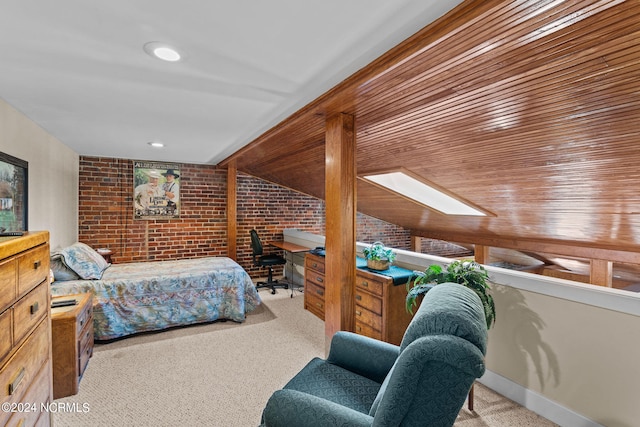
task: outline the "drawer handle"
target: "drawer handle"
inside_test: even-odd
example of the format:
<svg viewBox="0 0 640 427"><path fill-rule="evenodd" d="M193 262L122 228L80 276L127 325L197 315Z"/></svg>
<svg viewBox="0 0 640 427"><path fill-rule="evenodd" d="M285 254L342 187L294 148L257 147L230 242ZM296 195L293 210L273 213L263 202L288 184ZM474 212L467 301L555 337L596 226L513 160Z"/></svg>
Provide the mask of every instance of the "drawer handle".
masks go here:
<svg viewBox="0 0 640 427"><path fill-rule="evenodd" d="M367 281L363 281L362 284L363 287L368 287L368 283Z"/></svg>
<svg viewBox="0 0 640 427"><path fill-rule="evenodd" d="M323 278L321 277L317 277L317 281L320 283L323 283Z"/></svg>
<svg viewBox="0 0 640 427"><path fill-rule="evenodd" d="M360 301L362 300L362 296L360 295L356 295L355 298L356 300Z"/></svg>
<svg viewBox="0 0 640 427"><path fill-rule="evenodd" d="M359 332L363 331L362 330L361 326L356 326L356 330Z"/></svg>
<svg viewBox="0 0 640 427"><path fill-rule="evenodd" d="M16 391L20 385L25 375L25 369L23 366L20 371L18 375L10 385L9 383L9 395L13 395Z"/></svg>
<svg viewBox="0 0 640 427"><path fill-rule="evenodd" d="M40 303L36 302L30 306L30 313L31 315L36 314L39 309L39 304Z"/></svg>
<svg viewBox="0 0 640 427"><path fill-rule="evenodd" d="M317 294L321 296L325 295L323 294L325 293L321 290L316 290Z"/></svg>
<svg viewBox="0 0 640 427"><path fill-rule="evenodd" d="M318 266L318 264L317 263L313 263L313 268L317 268Z"/></svg>
<svg viewBox="0 0 640 427"><path fill-rule="evenodd" d="M322 303L318 303L317 301L316 305L321 308L323 307Z"/></svg>
<svg viewBox="0 0 640 427"><path fill-rule="evenodd" d="M85 320L83 317L79 322L81 327L84 325Z"/></svg>
<svg viewBox="0 0 640 427"><path fill-rule="evenodd" d="M41 266L41 262L42 261L38 260L34 262L34 269L36 269L36 270Z"/></svg>
<svg viewBox="0 0 640 427"><path fill-rule="evenodd" d="M362 312L357 310L356 309L355 313L357 316L361 316L362 314Z"/></svg>

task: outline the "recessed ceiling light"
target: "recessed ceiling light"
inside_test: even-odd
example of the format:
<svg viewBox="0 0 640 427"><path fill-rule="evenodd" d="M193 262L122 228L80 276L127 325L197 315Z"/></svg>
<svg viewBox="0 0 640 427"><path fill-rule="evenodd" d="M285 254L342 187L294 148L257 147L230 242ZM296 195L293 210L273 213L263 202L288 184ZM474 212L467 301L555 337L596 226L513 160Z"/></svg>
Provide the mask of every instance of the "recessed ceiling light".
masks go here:
<svg viewBox="0 0 640 427"><path fill-rule="evenodd" d="M161 42L149 42L144 45L144 51L151 56L155 58L170 62L176 62L182 60L182 55L173 47L165 43Z"/></svg>
<svg viewBox="0 0 640 427"><path fill-rule="evenodd" d="M423 179L411 174L407 171L396 170L391 172L368 174L361 178L377 185L430 208L445 214L450 215L487 216L487 214L454 196L446 193L432 184Z"/></svg>
<svg viewBox="0 0 640 427"><path fill-rule="evenodd" d="M153 142L148 142L148 146L149 145L156 148L160 148L164 147L164 144L160 142L152 141Z"/></svg>

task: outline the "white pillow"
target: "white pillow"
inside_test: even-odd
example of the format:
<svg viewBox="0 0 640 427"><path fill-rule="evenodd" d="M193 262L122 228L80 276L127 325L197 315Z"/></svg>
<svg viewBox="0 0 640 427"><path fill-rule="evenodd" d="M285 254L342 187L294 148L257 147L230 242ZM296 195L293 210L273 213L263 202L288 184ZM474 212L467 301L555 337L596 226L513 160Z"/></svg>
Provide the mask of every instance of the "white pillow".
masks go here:
<svg viewBox="0 0 640 427"><path fill-rule="evenodd" d="M64 263L83 279L100 279L105 269L111 266L100 254L86 244L78 242L61 250L60 255L64 258Z"/></svg>

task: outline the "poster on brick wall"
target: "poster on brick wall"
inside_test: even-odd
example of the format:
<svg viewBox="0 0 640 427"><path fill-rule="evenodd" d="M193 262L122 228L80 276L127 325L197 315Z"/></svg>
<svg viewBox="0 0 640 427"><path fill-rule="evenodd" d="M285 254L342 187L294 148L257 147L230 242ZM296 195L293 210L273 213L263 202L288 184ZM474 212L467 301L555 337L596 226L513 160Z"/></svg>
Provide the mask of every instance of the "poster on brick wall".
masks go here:
<svg viewBox="0 0 640 427"><path fill-rule="evenodd" d="M168 219L180 217L180 197L179 193L180 181L180 164L144 161L134 161L133 174L134 186L133 203L134 219Z"/></svg>

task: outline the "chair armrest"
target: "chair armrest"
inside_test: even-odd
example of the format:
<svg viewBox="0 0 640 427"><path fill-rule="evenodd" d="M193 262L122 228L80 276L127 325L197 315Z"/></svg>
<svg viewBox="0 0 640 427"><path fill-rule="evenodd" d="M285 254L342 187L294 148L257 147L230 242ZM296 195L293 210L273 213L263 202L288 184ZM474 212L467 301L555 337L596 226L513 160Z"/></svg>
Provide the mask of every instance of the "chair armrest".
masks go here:
<svg viewBox="0 0 640 427"><path fill-rule="evenodd" d="M269 399L262 415L262 427L287 427L296 426L315 427L338 426L363 427L372 425L373 417L338 404L312 395L294 390L286 389L276 391Z"/></svg>
<svg viewBox="0 0 640 427"><path fill-rule="evenodd" d="M335 334L332 339L329 355L327 361L377 382L381 384L395 362L399 354L399 346L349 332L340 331Z"/></svg>

